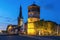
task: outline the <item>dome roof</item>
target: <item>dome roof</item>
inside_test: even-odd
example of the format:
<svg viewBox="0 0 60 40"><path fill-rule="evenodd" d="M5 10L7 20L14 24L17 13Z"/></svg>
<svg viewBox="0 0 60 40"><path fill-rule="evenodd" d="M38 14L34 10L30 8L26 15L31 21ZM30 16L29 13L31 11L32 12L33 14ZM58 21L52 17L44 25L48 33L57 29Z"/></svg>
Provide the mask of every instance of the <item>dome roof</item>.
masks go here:
<svg viewBox="0 0 60 40"><path fill-rule="evenodd" d="M36 4L32 4L31 6L38 6Z"/></svg>

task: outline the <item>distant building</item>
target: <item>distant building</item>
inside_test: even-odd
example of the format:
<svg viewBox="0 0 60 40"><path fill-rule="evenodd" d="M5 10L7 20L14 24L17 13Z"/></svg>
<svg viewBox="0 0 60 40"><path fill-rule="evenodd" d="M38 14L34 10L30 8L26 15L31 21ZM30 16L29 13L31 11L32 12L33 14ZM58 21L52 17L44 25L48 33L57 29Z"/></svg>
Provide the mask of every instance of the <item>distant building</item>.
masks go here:
<svg viewBox="0 0 60 40"><path fill-rule="evenodd" d="M10 34L17 34L18 29L17 31L17 29L18 25L8 25L6 31L7 29L7 33Z"/></svg>
<svg viewBox="0 0 60 40"><path fill-rule="evenodd" d="M21 34L22 33L23 34L25 30L24 27L24 25L22 13L22 7L20 5L20 11L18 19L18 25L8 25L7 28L7 33L11 34L12 33L16 33Z"/></svg>

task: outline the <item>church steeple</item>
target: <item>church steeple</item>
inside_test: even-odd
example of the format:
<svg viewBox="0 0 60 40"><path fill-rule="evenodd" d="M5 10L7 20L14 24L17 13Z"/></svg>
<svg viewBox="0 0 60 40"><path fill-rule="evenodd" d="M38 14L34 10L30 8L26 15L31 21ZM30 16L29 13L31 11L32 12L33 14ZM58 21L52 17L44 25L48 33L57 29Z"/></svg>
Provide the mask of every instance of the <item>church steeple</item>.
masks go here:
<svg viewBox="0 0 60 40"><path fill-rule="evenodd" d="M23 20L22 11L22 7L20 5L20 11L18 19L18 26L22 26Z"/></svg>
<svg viewBox="0 0 60 40"><path fill-rule="evenodd" d="M18 19L18 30L20 34L22 30L23 33L24 31L24 25L22 13L22 7L20 5L20 11Z"/></svg>
<svg viewBox="0 0 60 40"><path fill-rule="evenodd" d="M22 11L22 7L20 5L20 9L19 18L22 18L23 20Z"/></svg>

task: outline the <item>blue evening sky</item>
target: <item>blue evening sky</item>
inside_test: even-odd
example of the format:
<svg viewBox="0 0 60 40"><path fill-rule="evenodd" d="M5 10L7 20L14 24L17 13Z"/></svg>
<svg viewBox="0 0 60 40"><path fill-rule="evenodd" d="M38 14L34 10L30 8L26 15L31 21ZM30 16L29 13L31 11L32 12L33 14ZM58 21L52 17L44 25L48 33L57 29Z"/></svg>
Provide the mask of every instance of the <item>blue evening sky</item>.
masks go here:
<svg viewBox="0 0 60 40"><path fill-rule="evenodd" d="M40 6L40 18L46 20L50 20L55 22L59 24L60 24L60 0L0 0L0 30L6 30L7 25L12 24L16 25L15 24L17 25L17 20L19 13L20 9L19 9L21 4L22 8L22 11L24 19L24 22L26 22L28 17L28 6L32 4L34 1L35 3L36 4Z"/></svg>

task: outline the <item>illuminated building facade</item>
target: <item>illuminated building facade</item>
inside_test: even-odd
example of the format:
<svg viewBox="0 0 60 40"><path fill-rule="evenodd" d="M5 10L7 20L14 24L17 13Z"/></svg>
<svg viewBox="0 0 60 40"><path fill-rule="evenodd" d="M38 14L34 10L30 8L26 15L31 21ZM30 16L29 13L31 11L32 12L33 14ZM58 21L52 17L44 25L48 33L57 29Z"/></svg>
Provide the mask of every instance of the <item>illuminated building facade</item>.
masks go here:
<svg viewBox="0 0 60 40"><path fill-rule="evenodd" d="M8 34L17 34L18 29L17 31L17 29L18 25L13 25L11 24L7 26L7 30L6 28Z"/></svg>
<svg viewBox="0 0 60 40"><path fill-rule="evenodd" d="M28 7L28 19L27 30L27 34L30 35L36 35L36 29L35 31L36 27L35 29L35 23L33 23L40 20L40 7L35 4L32 4L32 5Z"/></svg>
<svg viewBox="0 0 60 40"><path fill-rule="evenodd" d="M28 9L28 17L27 30L27 34L30 35L37 35L44 36L51 35L49 36L54 35L53 33L55 29L56 23L51 21L40 20L40 7L35 4L33 4L29 6Z"/></svg>
<svg viewBox="0 0 60 40"><path fill-rule="evenodd" d="M48 21L42 20L40 18L40 6L36 5L37 4L33 4L29 6L28 7L28 21L24 24L23 20L22 11L22 7L20 7L20 11L18 19L18 25L8 25L7 30L8 33L15 33L20 34L33 35L46 36L50 36L54 35L55 36L60 35L60 26L59 28L60 24L58 27L58 24L52 21L46 20Z"/></svg>

